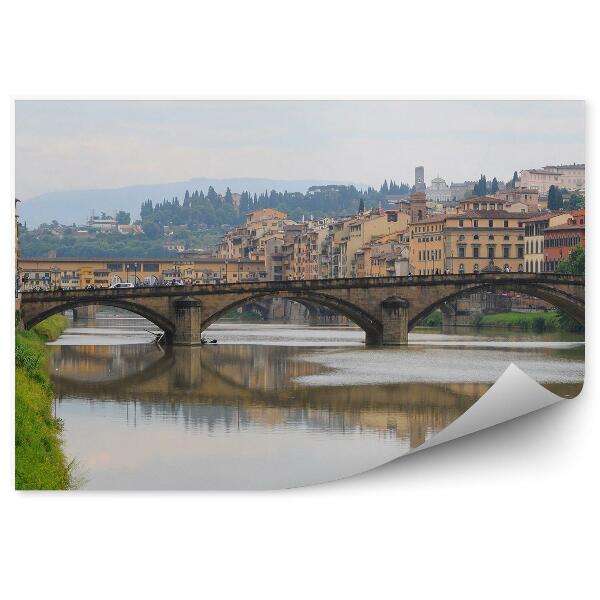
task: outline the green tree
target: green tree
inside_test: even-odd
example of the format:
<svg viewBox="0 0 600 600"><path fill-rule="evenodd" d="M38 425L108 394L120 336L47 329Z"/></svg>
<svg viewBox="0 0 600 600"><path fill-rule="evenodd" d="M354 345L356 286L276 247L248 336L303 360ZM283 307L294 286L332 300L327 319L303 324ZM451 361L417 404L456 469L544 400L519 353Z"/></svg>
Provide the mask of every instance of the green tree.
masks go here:
<svg viewBox="0 0 600 600"><path fill-rule="evenodd" d="M499 186L496 177L494 177L492 181L491 188L491 193L494 194L497 192L498 192Z"/></svg>
<svg viewBox="0 0 600 600"><path fill-rule="evenodd" d="M477 197L478 196L485 196L487 193L487 183L485 175L481 174L479 181L475 185L473 191L473 196Z"/></svg>
<svg viewBox="0 0 600 600"><path fill-rule="evenodd" d="M162 236L162 228L154 222L148 222L143 225L144 234L147 238L151 240L155 240Z"/></svg>
<svg viewBox="0 0 600 600"><path fill-rule="evenodd" d="M585 208L585 197L578 192L572 192L566 202L564 202L564 207L568 210L577 210Z"/></svg>
<svg viewBox="0 0 600 600"><path fill-rule="evenodd" d="M117 212L116 216L116 220L118 224L130 224L131 220L130 213L121 210Z"/></svg>
<svg viewBox="0 0 600 600"><path fill-rule="evenodd" d="M585 275L585 254L582 246L578 246L571 251L566 259L560 262L557 268L557 272L561 273L581 275ZM562 329L574 332L584 331L584 327L577 321L563 312L559 310L558 319Z"/></svg>
<svg viewBox="0 0 600 600"><path fill-rule="evenodd" d="M557 272L561 273L581 275L585 274L585 253L583 247L579 245L569 253L568 257L560 262L557 268Z"/></svg>
<svg viewBox="0 0 600 600"><path fill-rule="evenodd" d="M365 205L364 198L361 198L359 202L358 211L359 214L365 211Z"/></svg>
<svg viewBox="0 0 600 600"><path fill-rule="evenodd" d="M560 189L553 185L551 185L548 192L548 210L558 210L563 208L563 202L562 193Z"/></svg>

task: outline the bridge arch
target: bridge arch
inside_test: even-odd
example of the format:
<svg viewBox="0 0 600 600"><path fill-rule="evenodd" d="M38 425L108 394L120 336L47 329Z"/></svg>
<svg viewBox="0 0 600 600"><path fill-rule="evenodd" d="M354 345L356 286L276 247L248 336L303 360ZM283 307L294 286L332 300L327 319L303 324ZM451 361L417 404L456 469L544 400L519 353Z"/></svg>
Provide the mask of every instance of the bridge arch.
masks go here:
<svg viewBox="0 0 600 600"><path fill-rule="evenodd" d="M479 292L488 291L494 292L499 290L519 292L545 301L562 311L580 324L585 326L585 305L582 300L564 291L542 283L496 282L483 282L460 290L443 294L425 307L420 307L419 311L409 319L408 326L409 331L423 318L436 309L441 308L447 302Z"/></svg>
<svg viewBox="0 0 600 600"><path fill-rule="evenodd" d="M239 297L223 306L202 321L202 330L206 329L220 318L227 312L254 300L271 297L284 298L308 306L323 306L340 313L361 328L365 333L367 343L380 343L383 327L382 323L366 311L350 302L322 293L299 291L293 292L274 290L273 291L252 293L240 298Z"/></svg>
<svg viewBox="0 0 600 600"><path fill-rule="evenodd" d="M127 300L96 298L98 299L85 299L61 302L52 305L46 309L29 317L25 315L23 324L26 329L30 329L40 322L53 315L69 310L85 306L97 305L108 306L127 310L145 318L164 331L166 336L170 338L175 334L175 326L169 319L155 311L143 305Z"/></svg>

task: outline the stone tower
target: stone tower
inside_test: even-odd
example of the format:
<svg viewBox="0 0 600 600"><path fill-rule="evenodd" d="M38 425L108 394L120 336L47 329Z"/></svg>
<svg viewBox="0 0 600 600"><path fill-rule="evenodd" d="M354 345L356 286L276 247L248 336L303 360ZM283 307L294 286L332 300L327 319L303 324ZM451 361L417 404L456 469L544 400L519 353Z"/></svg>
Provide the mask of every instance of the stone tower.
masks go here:
<svg viewBox="0 0 600 600"><path fill-rule="evenodd" d="M423 220L427 215L426 198L426 194L423 192L414 192L410 194L410 222L415 222Z"/></svg>
<svg viewBox="0 0 600 600"><path fill-rule="evenodd" d="M424 166L417 166L415 169L415 191L419 192L424 191L426 188L424 176Z"/></svg>

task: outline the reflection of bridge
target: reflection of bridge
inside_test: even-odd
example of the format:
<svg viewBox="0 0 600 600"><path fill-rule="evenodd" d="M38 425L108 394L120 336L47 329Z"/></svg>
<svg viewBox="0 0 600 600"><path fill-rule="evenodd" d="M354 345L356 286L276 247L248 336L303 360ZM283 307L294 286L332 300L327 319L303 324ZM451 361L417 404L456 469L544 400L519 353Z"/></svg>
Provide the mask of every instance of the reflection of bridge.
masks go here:
<svg viewBox="0 0 600 600"><path fill-rule="evenodd" d="M408 332L418 320L446 302L461 296L484 290L512 290L540 298L559 308L579 322L584 323L585 297L584 276L537 273L495 273L487 274L375 278L337 279L168 287L145 287L129 289L69 290L43 292L23 292L21 303L25 326L29 328L52 314L85 305L108 305L126 309L145 317L165 331L167 342L183 345L200 344L201 333L227 311L254 299L275 296L331 308L346 316L365 331L367 344L406 344Z"/></svg>
<svg viewBox="0 0 600 600"><path fill-rule="evenodd" d="M307 387L294 384L295 377L321 372L321 367L297 358L306 350L302 348L262 347L260 360L256 360L256 354L252 347L232 345L201 347L176 347L162 352L154 346L139 345L135 369L124 376L108 379L94 366L86 349L78 365L77 357L84 347L59 346L51 372L56 399L83 398L95 402L139 403L140 415L182 416L190 426L200 426L204 421L219 418L246 425L258 422L271 427L290 420L300 421L319 427L362 429L387 433L410 440L411 448L419 445L432 430L441 430L473 404L489 388L487 384L471 383L438 385L420 383L398 385ZM100 371L112 371L112 365L105 364L104 356L98 356Z"/></svg>

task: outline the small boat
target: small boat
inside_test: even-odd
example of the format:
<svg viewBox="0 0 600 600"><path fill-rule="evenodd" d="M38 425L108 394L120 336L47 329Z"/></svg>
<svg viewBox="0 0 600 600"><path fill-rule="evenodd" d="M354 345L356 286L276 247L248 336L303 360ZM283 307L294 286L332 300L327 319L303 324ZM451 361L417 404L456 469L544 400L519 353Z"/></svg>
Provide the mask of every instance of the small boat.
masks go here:
<svg viewBox="0 0 600 600"><path fill-rule="evenodd" d="M163 339L164 335L164 332L155 332L145 329L144 330L154 336L153 342L157 344L160 344Z"/></svg>

